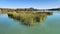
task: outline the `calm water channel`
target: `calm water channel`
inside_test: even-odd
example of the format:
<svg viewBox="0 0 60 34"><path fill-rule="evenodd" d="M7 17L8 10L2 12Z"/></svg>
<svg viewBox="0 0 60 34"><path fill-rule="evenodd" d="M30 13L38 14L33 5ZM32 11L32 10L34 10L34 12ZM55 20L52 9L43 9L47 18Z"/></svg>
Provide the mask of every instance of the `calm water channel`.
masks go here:
<svg viewBox="0 0 60 34"><path fill-rule="evenodd" d="M21 22L19 20L14 18L10 16L7 15L9 14L0 14L0 34L60 34L60 12L58 11L53 11L53 14L51 15L47 15L42 18L41 16L42 19L40 19L41 21L39 23L39 21L31 25L27 25L29 24L31 23L29 23L26 24Z"/></svg>

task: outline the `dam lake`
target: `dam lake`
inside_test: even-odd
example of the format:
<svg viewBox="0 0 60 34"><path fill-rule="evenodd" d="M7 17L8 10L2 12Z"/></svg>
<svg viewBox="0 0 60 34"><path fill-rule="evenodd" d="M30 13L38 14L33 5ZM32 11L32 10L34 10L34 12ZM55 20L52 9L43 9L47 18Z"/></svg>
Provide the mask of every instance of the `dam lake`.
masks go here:
<svg viewBox="0 0 60 34"><path fill-rule="evenodd" d="M54 13L50 15L44 15L44 17L39 16L43 19L33 21L36 23L34 23L31 25L30 23L26 23L22 22L15 18L10 16L7 14L0 14L0 34L60 34L60 11L50 11ZM27 18L27 17L26 16L26 18ZM37 17L37 19L38 19L38 18ZM32 21L32 20L31 19L31 21ZM36 22L36 21L37 21L38 22Z"/></svg>

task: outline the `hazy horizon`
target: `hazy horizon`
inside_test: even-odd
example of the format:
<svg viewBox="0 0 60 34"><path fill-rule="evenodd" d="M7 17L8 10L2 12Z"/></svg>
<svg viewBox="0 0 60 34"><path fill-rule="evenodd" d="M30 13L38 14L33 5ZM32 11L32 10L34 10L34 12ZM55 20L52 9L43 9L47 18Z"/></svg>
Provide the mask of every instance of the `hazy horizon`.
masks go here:
<svg viewBox="0 0 60 34"><path fill-rule="evenodd" d="M0 8L28 8L32 7L33 8L44 9L48 9L55 8L59 8L60 6L60 0L0 0Z"/></svg>

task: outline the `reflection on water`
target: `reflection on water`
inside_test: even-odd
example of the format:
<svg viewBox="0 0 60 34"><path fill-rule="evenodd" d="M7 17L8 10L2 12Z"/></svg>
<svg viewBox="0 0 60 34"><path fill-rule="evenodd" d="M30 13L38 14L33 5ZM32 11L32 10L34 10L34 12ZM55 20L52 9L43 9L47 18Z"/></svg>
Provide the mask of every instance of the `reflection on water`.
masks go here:
<svg viewBox="0 0 60 34"><path fill-rule="evenodd" d="M0 14L0 34L60 34L60 12L56 11L54 12L53 10L53 13L20 13L6 14ZM32 24L34 26L31 26ZM29 24L30 26L28 26ZM31 22L30 23L30 21L31 21ZM26 26L25 27L25 25L26 25Z"/></svg>
<svg viewBox="0 0 60 34"><path fill-rule="evenodd" d="M48 15L52 15L54 13L50 12L43 12L33 13L28 12L24 13L18 13L18 15L16 14L8 14L8 17L18 21L25 25L33 25L37 23L41 23L46 19ZM22 15L21 16L21 14L22 14Z"/></svg>

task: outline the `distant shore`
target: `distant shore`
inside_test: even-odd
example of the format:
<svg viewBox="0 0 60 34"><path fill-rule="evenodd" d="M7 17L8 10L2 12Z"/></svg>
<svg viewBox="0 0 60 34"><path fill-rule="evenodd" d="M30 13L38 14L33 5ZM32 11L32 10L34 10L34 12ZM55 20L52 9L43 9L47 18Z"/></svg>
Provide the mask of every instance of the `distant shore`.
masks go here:
<svg viewBox="0 0 60 34"><path fill-rule="evenodd" d="M56 8L50 9L41 9L29 8L19 8L15 9L5 8L0 8L0 12L3 12L1 13L6 12L15 12L26 11L43 11L54 10L60 10L60 8Z"/></svg>

